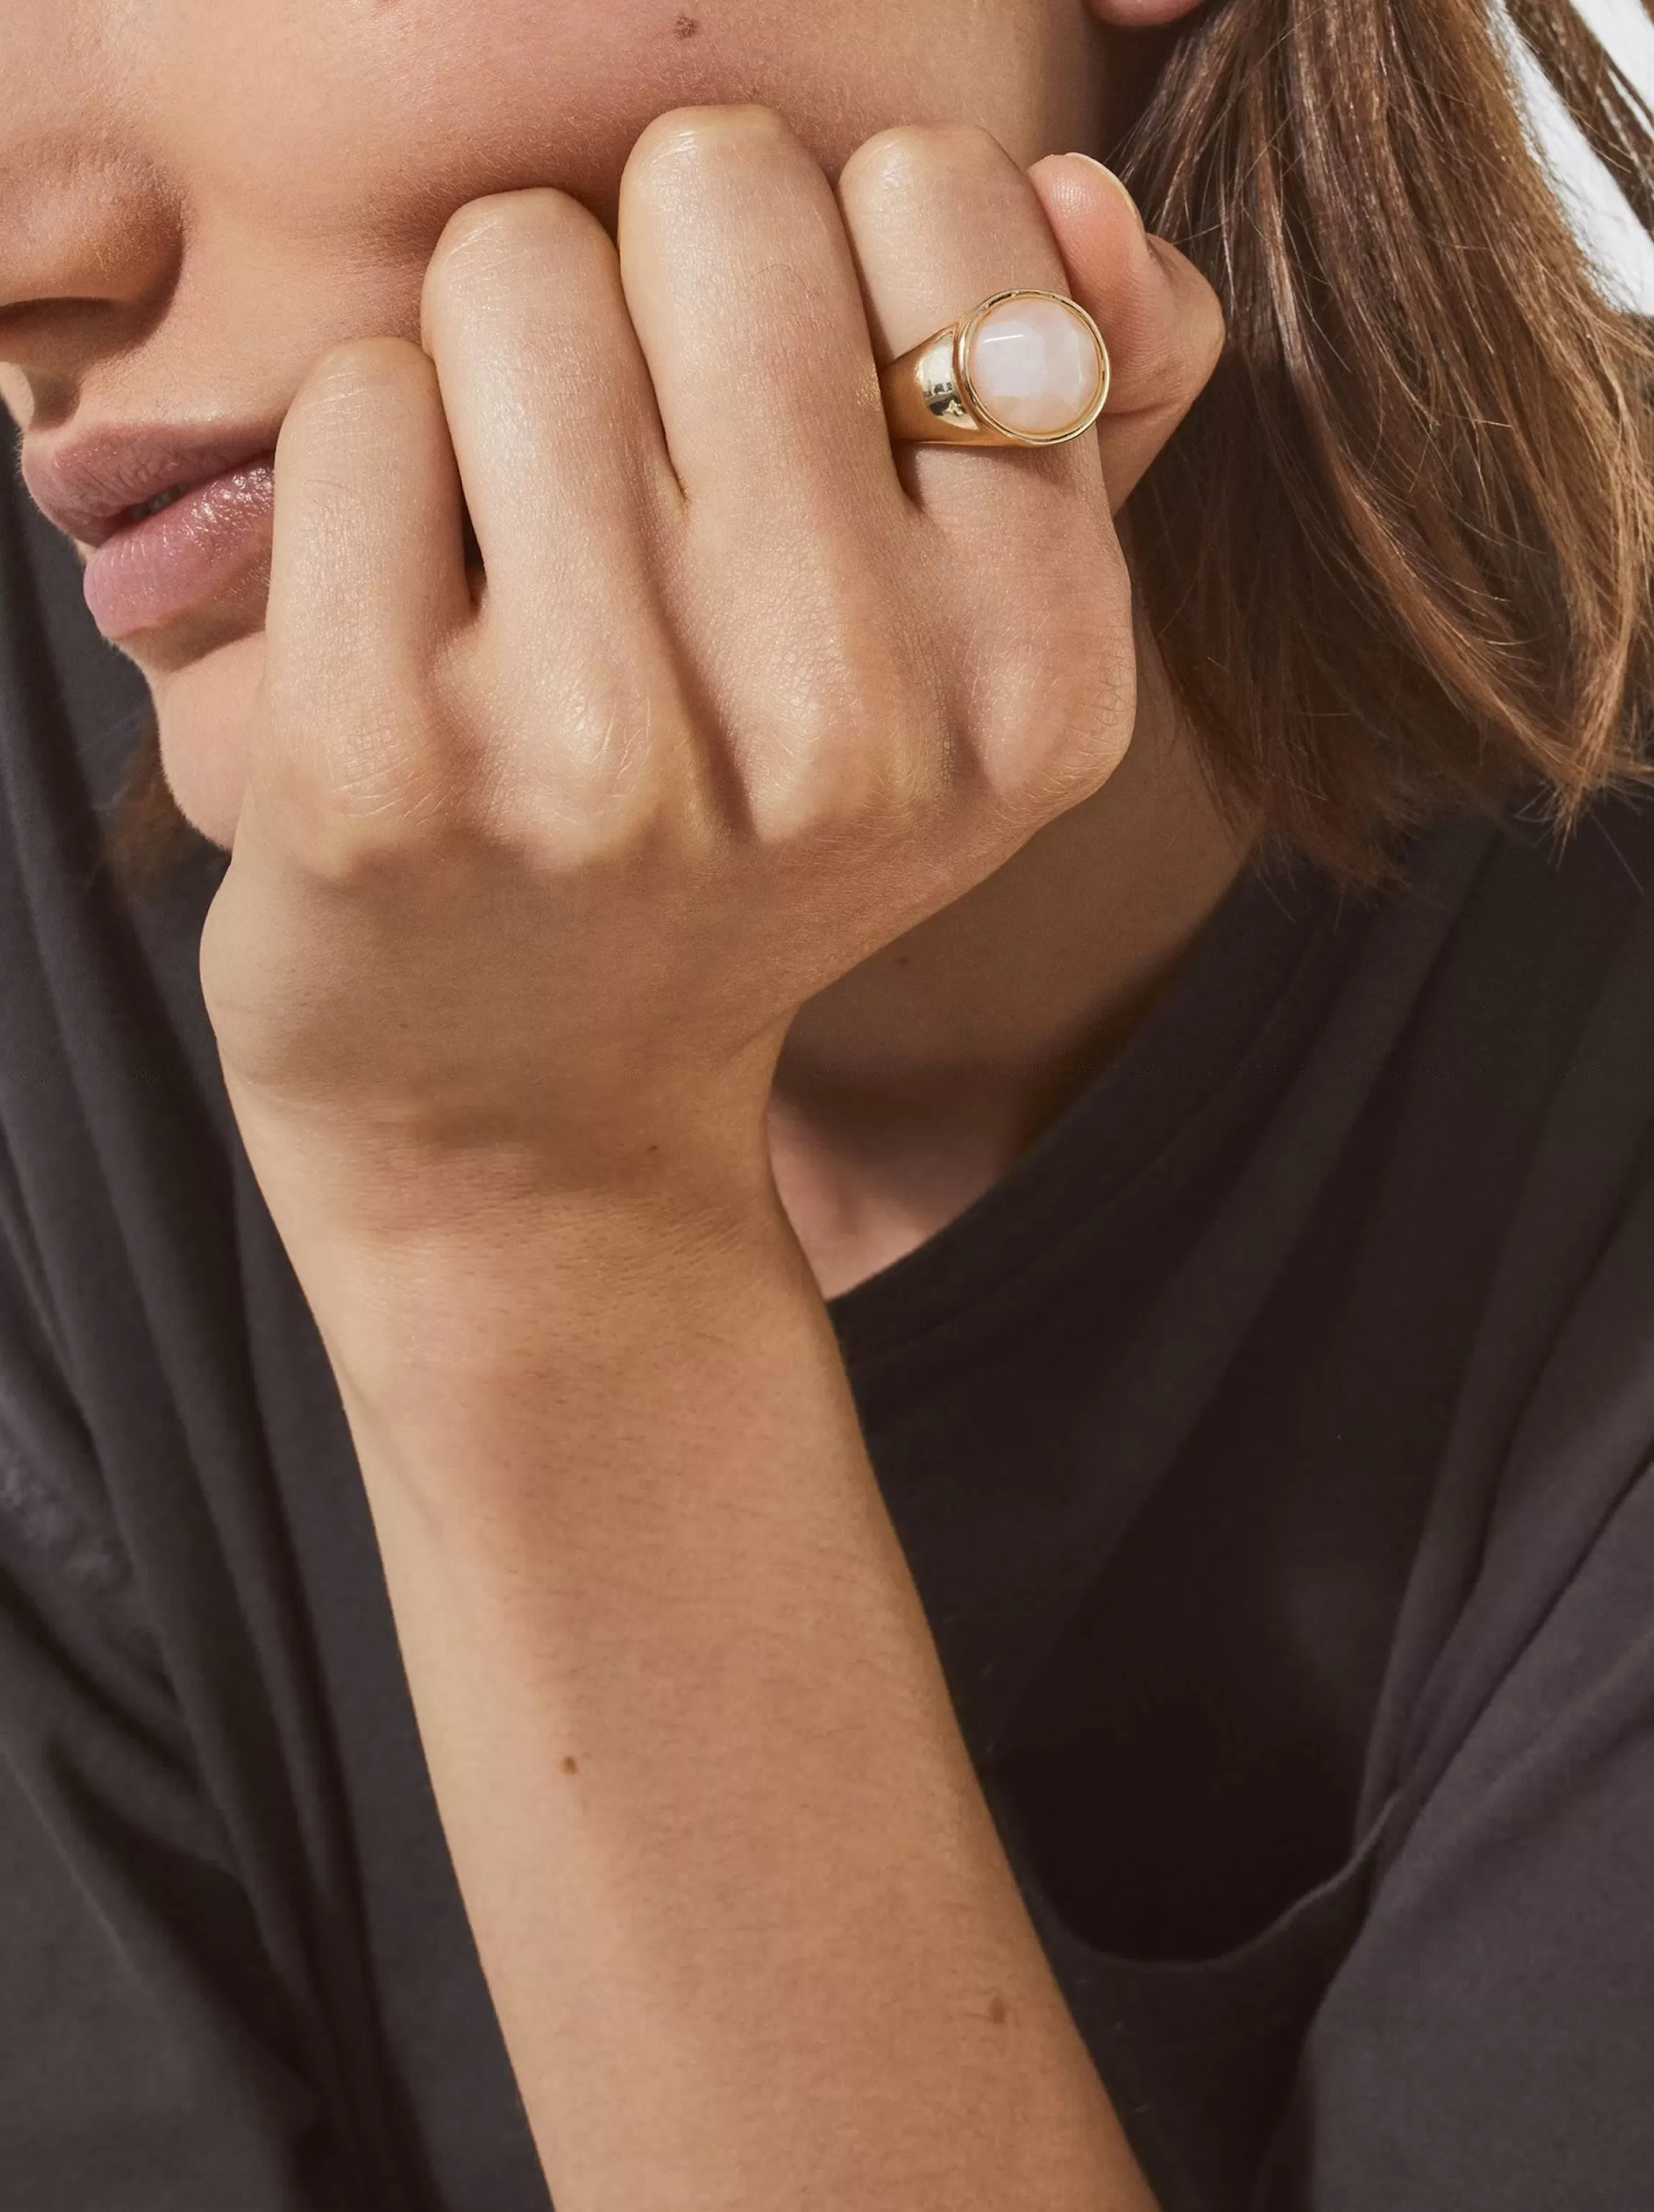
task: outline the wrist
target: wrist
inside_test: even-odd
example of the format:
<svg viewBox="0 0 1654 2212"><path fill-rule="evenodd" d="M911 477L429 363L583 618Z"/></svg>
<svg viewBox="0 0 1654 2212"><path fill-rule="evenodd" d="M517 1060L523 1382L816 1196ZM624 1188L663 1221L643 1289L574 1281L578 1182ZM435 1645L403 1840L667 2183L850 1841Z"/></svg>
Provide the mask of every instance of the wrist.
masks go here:
<svg viewBox="0 0 1654 2212"><path fill-rule="evenodd" d="M366 1230L332 1213L278 1224L343 1390L378 1425L429 1419L435 1404L472 1419L498 1401L583 1387L647 1388L662 1364L686 1356L689 1345L781 1324L784 1312L819 1309L821 1300L766 1171L762 1180L690 1179L677 1174L620 1189L478 1193L471 1206Z"/></svg>
<svg viewBox="0 0 1654 2212"><path fill-rule="evenodd" d="M526 1559L580 1544L610 1563L660 1537L662 1513L715 1512L727 1485L750 1510L751 1457L762 1439L766 1509L797 1493L788 1469L856 1448L858 1431L833 1330L789 1224L774 1200L768 1210L711 1217L605 1202L589 1219L538 1219L508 1242L432 1243L389 1265L354 1254L325 1286L317 1317L384 1542L393 1523L449 1559L514 1575Z"/></svg>
<svg viewBox="0 0 1654 2212"><path fill-rule="evenodd" d="M331 1291L417 1310L429 1297L441 1314L455 1274L506 1295L525 1268L536 1281L551 1271L649 1253L666 1262L776 1231L780 1223L765 1129L766 1085L752 1100L667 1101L651 1115L614 1113L600 1138L575 1142L561 1128L412 1127L361 1112L297 1113L230 1081L229 1097L250 1164L274 1221L313 1304L334 1303Z"/></svg>

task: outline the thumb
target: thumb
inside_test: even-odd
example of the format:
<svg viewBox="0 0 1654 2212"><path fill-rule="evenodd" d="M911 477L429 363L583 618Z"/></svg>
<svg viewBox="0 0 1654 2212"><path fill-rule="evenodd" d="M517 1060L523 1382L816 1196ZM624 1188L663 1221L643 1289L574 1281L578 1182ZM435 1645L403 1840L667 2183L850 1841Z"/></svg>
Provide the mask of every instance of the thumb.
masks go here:
<svg viewBox="0 0 1654 2212"><path fill-rule="evenodd" d="M1074 297L1097 320L1109 347L1111 369L1109 398L1097 430L1111 509L1118 511L1210 377L1223 349L1225 329L1222 308L1210 284L1177 249L1146 234L1134 204L1114 173L1085 155L1069 154L1042 159L1029 173L1064 261Z"/></svg>

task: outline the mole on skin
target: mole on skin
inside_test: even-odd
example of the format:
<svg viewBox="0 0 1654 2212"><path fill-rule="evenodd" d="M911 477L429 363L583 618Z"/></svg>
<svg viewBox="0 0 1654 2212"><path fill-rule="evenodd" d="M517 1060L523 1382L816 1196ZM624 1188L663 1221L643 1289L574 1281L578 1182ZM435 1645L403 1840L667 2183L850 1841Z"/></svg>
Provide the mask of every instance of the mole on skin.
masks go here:
<svg viewBox="0 0 1654 2212"><path fill-rule="evenodd" d="M994 2024L1002 2024L1007 2017L1007 2008L1005 2000L996 1994L990 1998L988 2008L988 2016Z"/></svg>
<svg viewBox="0 0 1654 2212"><path fill-rule="evenodd" d="M673 25L673 33L678 40L687 40L696 35L700 27L697 18L687 14L680 14L675 19Z"/></svg>
<svg viewBox="0 0 1654 2212"><path fill-rule="evenodd" d="M566 1774L575 1774L578 1771L577 1760L571 1755L565 1755L561 1761L562 1771Z"/></svg>

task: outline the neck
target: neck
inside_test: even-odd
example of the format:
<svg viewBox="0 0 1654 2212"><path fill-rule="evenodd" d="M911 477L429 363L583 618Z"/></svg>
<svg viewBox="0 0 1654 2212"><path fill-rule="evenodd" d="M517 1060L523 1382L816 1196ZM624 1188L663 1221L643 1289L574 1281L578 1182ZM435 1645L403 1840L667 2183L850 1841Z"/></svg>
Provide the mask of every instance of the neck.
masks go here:
<svg viewBox="0 0 1654 2212"><path fill-rule="evenodd" d="M1075 1096L1146 1012L1243 866L1252 839L1219 812L1151 644L1141 640L1138 720L1126 759L1102 791L1045 829L992 878L841 980L800 1011L780 1063L770 1110L771 1152L779 1192L824 1295L834 1296L916 1248L983 1193Z"/></svg>

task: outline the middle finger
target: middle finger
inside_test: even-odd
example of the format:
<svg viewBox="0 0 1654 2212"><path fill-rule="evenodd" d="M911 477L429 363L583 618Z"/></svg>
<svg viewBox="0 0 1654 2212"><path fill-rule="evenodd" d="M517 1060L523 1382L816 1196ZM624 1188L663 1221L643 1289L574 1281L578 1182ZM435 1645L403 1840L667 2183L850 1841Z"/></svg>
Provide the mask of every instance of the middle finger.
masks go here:
<svg viewBox="0 0 1654 2212"><path fill-rule="evenodd" d="M749 533L763 517L830 529L899 501L857 272L831 189L813 156L778 115L760 107L683 109L651 125L633 151L623 182L618 234L628 305L651 374L670 453L691 513Z"/></svg>

